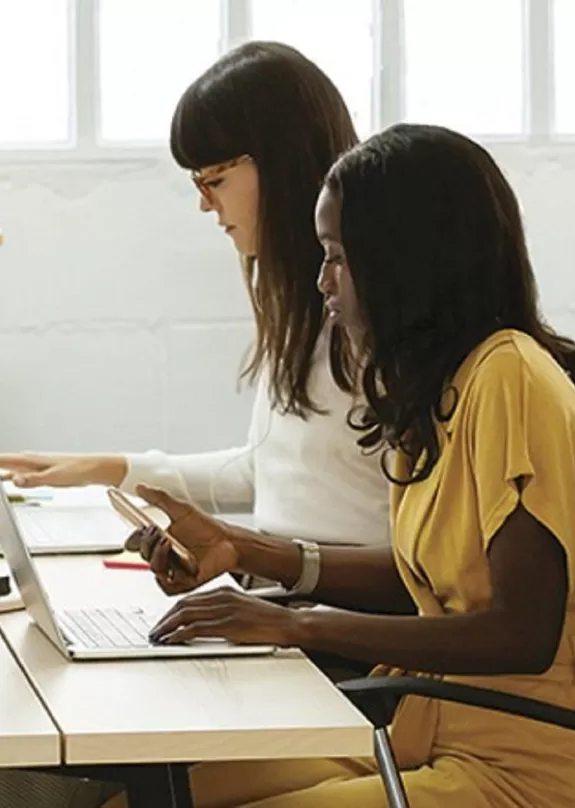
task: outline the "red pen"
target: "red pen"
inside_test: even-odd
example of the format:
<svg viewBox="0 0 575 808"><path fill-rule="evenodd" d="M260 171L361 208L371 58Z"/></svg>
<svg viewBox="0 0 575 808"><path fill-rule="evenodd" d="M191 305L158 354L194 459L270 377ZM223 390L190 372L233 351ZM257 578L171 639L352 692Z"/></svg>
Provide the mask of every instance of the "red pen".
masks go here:
<svg viewBox="0 0 575 808"><path fill-rule="evenodd" d="M141 559L141 561L135 560L125 560L103 559L103 565L109 569L121 569L144 570L149 570L149 564Z"/></svg>

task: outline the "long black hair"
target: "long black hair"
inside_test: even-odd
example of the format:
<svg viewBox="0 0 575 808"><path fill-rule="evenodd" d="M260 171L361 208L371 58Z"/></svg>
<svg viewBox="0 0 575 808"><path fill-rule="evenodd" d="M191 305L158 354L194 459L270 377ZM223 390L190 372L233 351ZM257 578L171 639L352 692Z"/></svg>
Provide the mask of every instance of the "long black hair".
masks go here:
<svg viewBox="0 0 575 808"><path fill-rule="evenodd" d="M463 359L492 332L508 328L523 331L547 349L571 375L575 375L575 342L556 334L541 318L537 288L528 253L517 199L498 166L484 148L460 134L440 127L400 124L374 136L339 159L327 175L327 186L341 195L341 239L367 329L366 340L367 357L362 384L371 410L359 427L366 431L360 441L363 446L377 446L383 440L421 460L410 480L393 480L406 484L428 478L438 459L439 447L434 421L448 420L456 403L453 395L445 412L444 394ZM394 479L387 469L384 454L383 468L388 479Z"/></svg>

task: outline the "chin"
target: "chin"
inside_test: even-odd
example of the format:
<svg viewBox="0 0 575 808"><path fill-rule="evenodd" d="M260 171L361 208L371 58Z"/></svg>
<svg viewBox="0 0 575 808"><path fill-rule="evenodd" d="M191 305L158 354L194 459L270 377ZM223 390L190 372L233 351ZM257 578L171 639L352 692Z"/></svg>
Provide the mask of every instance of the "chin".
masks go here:
<svg viewBox="0 0 575 808"><path fill-rule="evenodd" d="M233 232L232 234L232 238L235 247L240 254L245 257L254 258L256 257L256 251L250 239L242 238L240 234Z"/></svg>

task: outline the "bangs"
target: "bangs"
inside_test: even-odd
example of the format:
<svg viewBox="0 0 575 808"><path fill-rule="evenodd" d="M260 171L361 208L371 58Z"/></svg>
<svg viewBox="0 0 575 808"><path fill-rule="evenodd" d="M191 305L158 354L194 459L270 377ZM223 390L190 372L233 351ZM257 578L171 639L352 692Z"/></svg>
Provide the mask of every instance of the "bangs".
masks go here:
<svg viewBox="0 0 575 808"><path fill-rule="evenodd" d="M181 168L197 171L207 166L226 161L246 152L242 147L241 140L233 123L225 113L225 104L208 88L203 92L197 81L187 89L179 101L172 119L170 138L170 147L173 158Z"/></svg>

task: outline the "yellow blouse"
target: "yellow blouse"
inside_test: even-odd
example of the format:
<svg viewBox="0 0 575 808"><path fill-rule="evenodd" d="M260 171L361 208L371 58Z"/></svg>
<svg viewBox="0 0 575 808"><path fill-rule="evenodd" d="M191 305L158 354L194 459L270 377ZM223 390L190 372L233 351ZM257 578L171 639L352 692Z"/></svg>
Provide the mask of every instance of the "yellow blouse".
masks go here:
<svg viewBox="0 0 575 808"><path fill-rule="evenodd" d="M408 486L392 485L391 508L394 550L398 568L422 616L472 612L489 604L492 595L487 550L492 538L521 499L522 505L554 534L566 551L569 579L567 618L553 666L543 675L444 678L523 695L575 708L575 598L573 588L575 566L575 385L547 352L525 333L504 329L491 335L467 357L452 381L459 398L453 415L447 423L437 425L441 455L428 480ZM473 763L470 774L493 799L493 805L536 805L571 806L575 804L575 733L480 709L408 697L399 707L393 729L394 744L403 767L413 767L442 755L457 756ZM399 452L394 476L407 477L408 469L406 457ZM523 490L520 495L514 480L523 477ZM513 795L514 802L502 798L507 792Z"/></svg>

